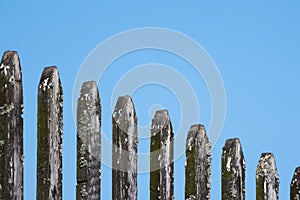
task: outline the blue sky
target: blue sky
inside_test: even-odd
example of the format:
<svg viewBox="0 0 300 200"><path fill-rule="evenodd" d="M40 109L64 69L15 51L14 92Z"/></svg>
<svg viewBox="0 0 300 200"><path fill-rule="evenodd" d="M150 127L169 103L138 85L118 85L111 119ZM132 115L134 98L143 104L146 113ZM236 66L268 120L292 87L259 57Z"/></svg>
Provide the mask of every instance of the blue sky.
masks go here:
<svg viewBox="0 0 300 200"><path fill-rule="evenodd" d="M238 137L241 141L247 166L246 175L246 199L255 199L255 170L261 153L270 151L274 153L280 178L280 199L288 199L290 181L295 168L300 165L298 142L300 138L298 133L300 121L300 96L298 90L300 83L300 63L299 59L300 45L299 11L300 5L298 1L281 2L277 1L263 1L240 2L236 1L216 2L195 2L183 3L154 1L145 3L132 1L121 3L117 2L105 3L96 1L70 2L53 1L49 2L33 1L2 1L0 5L1 11L0 52L8 50L17 50L20 56L23 72L24 101L25 171L25 199L35 199L36 150L37 88L41 73L44 67L51 65L58 65L64 92L64 130L63 193L64 199L75 199L75 170L76 130L73 117L72 102L73 88L77 73L85 58L99 43L111 36L130 29L146 27L159 27L171 29L181 32L192 38L204 47L216 64L222 77L226 91L226 118L223 130L217 142L213 147L212 158L212 199L220 199L221 186L220 165L222 148L227 138ZM211 113L210 96L202 77L196 75L189 64L175 55L155 50L141 50L121 57L111 65L99 83L100 92L103 110L102 115L103 132L110 138L112 106L116 100L111 99L113 89L119 78L131 69L139 65L149 63L159 63L171 66L189 81L196 92L200 109L200 122L209 127ZM168 109L173 123L175 134L180 122L180 109L175 95L166 88L151 84L140 88L132 95L140 125L148 125L153 115L152 105L159 104ZM175 199L184 199L184 156L175 162ZM102 199L111 199L111 169L102 165ZM139 176L139 199L148 199L149 174L143 174ZM147 139L140 141L139 152L147 152L149 148Z"/></svg>

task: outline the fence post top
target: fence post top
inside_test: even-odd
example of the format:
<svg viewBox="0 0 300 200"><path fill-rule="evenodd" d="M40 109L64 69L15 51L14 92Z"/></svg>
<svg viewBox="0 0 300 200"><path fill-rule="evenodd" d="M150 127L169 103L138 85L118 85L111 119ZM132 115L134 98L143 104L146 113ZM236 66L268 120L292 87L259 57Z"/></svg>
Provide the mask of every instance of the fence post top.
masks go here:
<svg viewBox="0 0 300 200"><path fill-rule="evenodd" d="M19 61L19 57L17 51L7 51L5 52L4 52L1 62L1 63L5 62L3 63L6 64L10 62L12 58L13 59L18 58L18 62Z"/></svg>
<svg viewBox="0 0 300 200"><path fill-rule="evenodd" d="M189 131L193 131L204 130L205 132L205 126L202 124L193 124L192 126L191 124Z"/></svg>
<svg viewBox="0 0 300 200"><path fill-rule="evenodd" d="M91 98L89 97L96 98L98 100L100 100L98 88L97 83L94 81L87 81L83 83L81 89L80 94L78 98L80 99L82 96L83 95L87 98Z"/></svg>
<svg viewBox="0 0 300 200"><path fill-rule="evenodd" d="M275 159L273 153L267 152L269 153L262 153L257 167L257 171L256 172L257 176L268 176L268 177L273 179L274 178L278 178L278 174Z"/></svg>
<svg viewBox="0 0 300 200"><path fill-rule="evenodd" d="M42 89L42 91L46 91L48 89L52 89L55 85L55 89L56 88L62 85L61 84L58 70L56 66L48 66L50 67L45 67L43 71L41 76L39 85L39 89ZM60 88L61 90L63 89L61 88Z"/></svg>
<svg viewBox="0 0 300 200"><path fill-rule="evenodd" d="M300 185L300 166L298 166L295 170L295 172L294 172L292 180L290 185L291 187L298 186Z"/></svg>
<svg viewBox="0 0 300 200"><path fill-rule="evenodd" d="M153 123L160 124L164 124L170 122L170 118L169 115L168 110L164 109L166 110L158 110L156 111L153 119Z"/></svg>
<svg viewBox="0 0 300 200"><path fill-rule="evenodd" d="M229 145L229 144L233 145L236 144L240 144L240 139L238 138L229 138L231 139L227 139L225 145Z"/></svg>
<svg viewBox="0 0 300 200"><path fill-rule="evenodd" d="M118 97L118 99L116 105L114 109L114 118L116 117L120 117L123 116L119 113L123 111L125 112L131 110L134 112L131 114L135 114L135 110L133 102L131 96L127 95L124 96L122 96Z"/></svg>
<svg viewBox="0 0 300 200"><path fill-rule="evenodd" d="M3 55L1 60L0 73L2 75L9 77L9 81L13 86L13 82L15 81L17 81L21 82L22 80L21 69L19 57L17 51L5 51Z"/></svg>
<svg viewBox="0 0 300 200"><path fill-rule="evenodd" d="M82 88L86 87L91 88L97 87L97 83L95 81L91 80L83 82L82 87Z"/></svg>
<svg viewBox="0 0 300 200"><path fill-rule="evenodd" d="M186 145L189 146L190 146L192 142L193 142L195 138L199 137L201 141L207 141L204 143L210 143L207 135L206 132L204 125L200 124L194 124L193 126L192 124L188 132L187 141Z"/></svg>

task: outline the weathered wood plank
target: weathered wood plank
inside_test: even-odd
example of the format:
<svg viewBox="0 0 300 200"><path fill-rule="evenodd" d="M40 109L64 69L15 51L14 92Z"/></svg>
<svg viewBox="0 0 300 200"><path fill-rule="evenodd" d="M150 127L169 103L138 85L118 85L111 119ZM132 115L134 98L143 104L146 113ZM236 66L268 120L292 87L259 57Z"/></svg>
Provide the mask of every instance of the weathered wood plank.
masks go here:
<svg viewBox="0 0 300 200"><path fill-rule="evenodd" d="M279 186L279 178L275 161L274 156L272 153L263 153L259 161L256 172L256 199L259 200L278 200Z"/></svg>
<svg viewBox="0 0 300 200"><path fill-rule="evenodd" d="M38 138L37 161L37 199L40 200L44 199L55 200L62 199L62 149L63 107L63 96L61 84L58 71L56 67L48 67L44 69L41 77L38 90Z"/></svg>
<svg viewBox="0 0 300 200"><path fill-rule="evenodd" d="M22 116L23 110L22 77L20 62L17 52L13 51L8 51L3 54L0 66L0 138L0 200L13 199L19 200L23 198L23 120Z"/></svg>
<svg viewBox="0 0 300 200"><path fill-rule="evenodd" d="M112 173L112 200L121 200L125 199L132 200L137 200L137 152L138 144L137 123L137 119L134 107L134 105L130 96L123 96L119 97L114 110L112 118L112 134L113 139L112 156L112 162L113 166Z"/></svg>
<svg viewBox="0 0 300 200"><path fill-rule="evenodd" d="M87 82L83 83L80 95L78 99L77 114L77 175L76 198L77 200L100 199L100 176L101 162L100 158L101 146L101 137L100 133L101 129L101 110L100 99L98 89L96 82L92 81Z"/></svg>
<svg viewBox="0 0 300 200"><path fill-rule="evenodd" d="M235 138L232 139L230 139L226 140L225 146L223 147L222 160L222 199L225 200L244 200L245 198L245 167L246 169L244 157L241 145L239 139Z"/></svg>
<svg viewBox="0 0 300 200"><path fill-rule="evenodd" d="M297 167L295 170L290 186L290 200L300 200L300 167Z"/></svg>
<svg viewBox="0 0 300 200"><path fill-rule="evenodd" d="M211 164L211 143L210 143L203 125L198 124L191 127L188 133L186 144L186 152L185 175L185 199L187 200L210 199L210 186Z"/></svg>
<svg viewBox="0 0 300 200"><path fill-rule="evenodd" d="M162 200L170 200L174 199L174 162L174 135L169 115L167 110L160 110L156 112L156 113L152 122L151 132L150 155L150 199L153 200L161 199Z"/></svg>

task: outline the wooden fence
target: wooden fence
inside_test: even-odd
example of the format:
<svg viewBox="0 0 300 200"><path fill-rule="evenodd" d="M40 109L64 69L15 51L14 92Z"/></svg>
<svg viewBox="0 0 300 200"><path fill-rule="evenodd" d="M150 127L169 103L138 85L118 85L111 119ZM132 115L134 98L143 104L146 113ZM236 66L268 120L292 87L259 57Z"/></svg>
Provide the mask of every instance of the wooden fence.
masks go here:
<svg viewBox="0 0 300 200"><path fill-rule="evenodd" d="M22 77L20 63L17 52L9 51L2 56L0 71L0 200L16 200L23 199L23 121L22 116L23 110ZM62 169L63 93L58 71L56 67L46 67L42 74L38 88L38 110L37 135L38 139L37 164L37 185L36 196L38 200L49 199L62 199ZM101 178L101 104L97 85L93 80L83 83L78 101L77 116L77 174L76 199L100 199ZM136 200L138 191L137 184L138 135L137 130L137 119L133 102L130 96L121 96L117 101L112 118L112 144L112 199L125 199ZM152 122L150 148L150 200L169 200L174 199L174 162L173 158L174 148L173 144L174 135L170 118L167 110L161 110L156 112ZM190 200L210 199L211 155L211 146L203 124L192 125L188 133L186 143L185 188L185 199ZM223 149L222 158L222 200L245 200L245 162L241 145L239 138L227 139ZM258 163L256 173L256 200L278 200L279 180L273 153L263 153ZM300 200L300 166L295 171L290 187L290 200Z"/></svg>

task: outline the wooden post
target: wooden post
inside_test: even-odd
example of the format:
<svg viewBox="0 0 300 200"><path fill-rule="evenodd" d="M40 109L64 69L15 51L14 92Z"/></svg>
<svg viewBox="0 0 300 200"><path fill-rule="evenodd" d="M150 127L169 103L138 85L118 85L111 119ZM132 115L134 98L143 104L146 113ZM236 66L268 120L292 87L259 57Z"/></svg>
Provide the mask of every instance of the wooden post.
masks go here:
<svg viewBox="0 0 300 200"><path fill-rule="evenodd" d="M77 116L77 175L76 198L77 200L100 199L100 176L101 162L100 158L101 146L101 137L100 133L101 129L101 110L100 99L98 89L96 82L92 81L87 82L83 83L80 95L78 99Z"/></svg>
<svg viewBox="0 0 300 200"><path fill-rule="evenodd" d="M112 118L112 132L113 136L112 159L113 168L112 171L112 200L121 200L125 199L136 200L137 198L137 152L138 144L137 123L137 119L134 107L134 105L130 96L123 96L119 97L114 110Z"/></svg>
<svg viewBox="0 0 300 200"><path fill-rule="evenodd" d="M186 152L185 175L185 199L188 200L206 199L210 199L210 186L211 164L211 143L210 143L203 125L197 124L199 125L192 125L188 133L186 144Z"/></svg>
<svg viewBox="0 0 300 200"><path fill-rule="evenodd" d="M222 160L222 199L225 200L244 200L245 198L245 167L246 169L244 157L239 139L237 138L233 138L235 139L230 139L226 140L225 146L223 147Z"/></svg>
<svg viewBox="0 0 300 200"><path fill-rule="evenodd" d="M300 200L300 167L297 167L295 170L290 186L290 200Z"/></svg>
<svg viewBox="0 0 300 200"><path fill-rule="evenodd" d="M62 148L63 108L63 98L62 89L58 72L57 67L48 67L44 69L41 77L38 90L38 138L37 161L37 199L40 200L47 199L52 200L58 200L62 199Z"/></svg>
<svg viewBox="0 0 300 200"><path fill-rule="evenodd" d="M158 200L156 199L164 200L174 200L174 165L173 161L174 157L174 145L173 141L174 135L169 115L167 110L161 110L157 111L152 122L151 130L150 159L150 200Z"/></svg>
<svg viewBox="0 0 300 200"><path fill-rule="evenodd" d="M22 76L19 58L17 52L13 51L8 51L3 54L0 66L0 199L14 199L19 200L23 199L23 159L24 161L23 152L23 117L22 119L23 108Z"/></svg>
<svg viewBox="0 0 300 200"><path fill-rule="evenodd" d="M256 172L256 199L259 200L278 200L279 184L279 178L278 174L274 157L272 153L263 153L259 161Z"/></svg>

